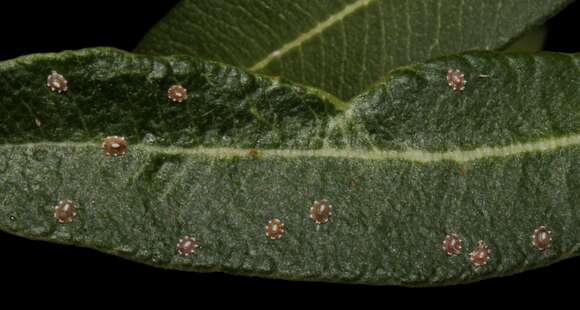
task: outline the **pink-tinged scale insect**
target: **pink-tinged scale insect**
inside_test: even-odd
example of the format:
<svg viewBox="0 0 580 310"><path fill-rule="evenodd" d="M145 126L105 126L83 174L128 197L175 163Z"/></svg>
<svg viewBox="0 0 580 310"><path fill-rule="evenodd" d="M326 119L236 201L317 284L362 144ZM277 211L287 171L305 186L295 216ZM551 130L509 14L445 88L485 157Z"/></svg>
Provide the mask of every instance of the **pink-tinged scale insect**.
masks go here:
<svg viewBox="0 0 580 310"><path fill-rule="evenodd" d="M174 102L180 103L184 101L188 98L187 89L183 87L184 86L177 84L179 85L174 85L169 88L168 91L168 98Z"/></svg>
<svg viewBox="0 0 580 310"><path fill-rule="evenodd" d="M316 224L323 224L328 222L330 217L332 214L332 207L326 199L324 199L320 201L315 201L313 205L310 208L310 218L314 220Z"/></svg>
<svg viewBox="0 0 580 310"><path fill-rule="evenodd" d="M66 224L72 222L73 218L77 215L76 211L76 207L74 203L70 200L65 200L63 201L59 201L58 206L57 204L54 208L54 216L57 220L58 222L62 224Z"/></svg>
<svg viewBox="0 0 580 310"><path fill-rule="evenodd" d="M68 82L62 75L57 73L56 71L52 71L52 73L48 76L47 81L47 86L51 91L60 93L65 92L68 90Z"/></svg>
<svg viewBox="0 0 580 310"><path fill-rule="evenodd" d="M266 231L265 233L268 238L272 240L276 240L282 238L282 237L285 232L285 225L278 219L275 219L268 221L268 225L264 226Z"/></svg>
<svg viewBox="0 0 580 310"><path fill-rule="evenodd" d="M128 144L125 139L124 137L114 136L111 136L107 137L103 140L102 145L103 150L107 156L120 156L125 154L127 150L128 146Z"/></svg>
<svg viewBox="0 0 580 310"><path fill-rule="evenodd" d="M475 249L470 253L470 259L474 266L479 267L487 265L487 264L491 258L491 249L486 245L484 241L480 240L477 245Z"/></svg>
<svg viewBox="0 0 580 310"><path fill-rule="evenodd" d="M179 241L177 244L177 250L180 255L186 257L192 255L200 246L196 239L189 236L184 236L183 238L179 239Z"/></svg>
<svg viewBox="0 0 580 310"><path fill-rule="evenodd" d="M449 69L447 73L447 77L448 85L455 91L463 91L465 88L465 84L467 84L467 81L466 81L463 73L456 69Z"/></svg>
<svg viewBox="0 0 580 310"><path fill-rule="evenodd" d="M533 234L532 237L532 243L535 248L542 252L548 249L551 245L552 239L551 233L552 234L553 233L544 226L541 226L536 229L535 229Z"/></svg>
<svg viewBox="0 0 580 310"><path fill-rule="evenodd" d="M457 256L461 254L462 246L462 241L458 235L453 233L454 234L448 234L443 241L442 246L443 251L449 256Z"/></svg>

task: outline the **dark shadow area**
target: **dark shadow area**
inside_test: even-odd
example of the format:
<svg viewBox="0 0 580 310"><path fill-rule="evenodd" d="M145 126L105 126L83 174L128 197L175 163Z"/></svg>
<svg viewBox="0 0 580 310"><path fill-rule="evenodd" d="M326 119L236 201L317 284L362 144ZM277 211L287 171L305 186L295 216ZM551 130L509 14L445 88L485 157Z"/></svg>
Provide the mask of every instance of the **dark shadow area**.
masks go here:
<svg viewBox="0 0 580 310"><path fill-rule="evenodd" d="M548 27L548 34L544 49L548 51L566 52L569 53L580 52L580 40L578 40L578 34L576 31L580 30L580 1L576 1L570 5L547 23Z"/></svg>
<svg viewBox="0 0 580 310"><path fill-rule="evenodd" d="M64 50L72 50L90 47L107 46L130 51L135 48L137 44L148 30L154 25L179 1L175 0L151 1L118 1L105 0L96 2L80 1L12 1L0 10L0 27L1 31L0 60L9 59L32 53L51 52L58 52Z"/></svg>

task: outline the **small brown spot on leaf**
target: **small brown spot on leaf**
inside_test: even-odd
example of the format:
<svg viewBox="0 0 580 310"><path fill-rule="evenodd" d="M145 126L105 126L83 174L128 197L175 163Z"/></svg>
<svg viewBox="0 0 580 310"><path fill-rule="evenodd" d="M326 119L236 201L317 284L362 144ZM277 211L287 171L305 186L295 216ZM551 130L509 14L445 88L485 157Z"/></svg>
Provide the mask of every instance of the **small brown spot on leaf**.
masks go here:
<svg viewBox="0 0 580 310"><path fill-rule="evenodd" d="M275 240L282 238L282 237L285 232L285 225L278 219L275 219L268 221L268 226L267 224L265 228L266 232L266 236L270 239Z"/></svg>
<svg viewBox="0 0 580 310"><path fill-rule="evenodd" d="M323 224L328 222L330 217L332 214L332 207L326 199L324 199L320 201L315 201L311 207L310 208L310 218L314 220L316 224Z"/></svg>
<svg viewBox="0 0 580 310"><path fill-rule="evenodd" d="M461 167L459 170L459 175L463 177L464 175L465 177L465 172L464 168Z"/></svg>
<svg viewBox="0 0 580 310"><path fill-rule="evenodd" d="M57 73L56 71L52 71L52 73L48 76L47 81L47 86L51 91L60 93L65 92L68 90L68 82L62 75Z"/></svg>
<svg viewBox="0 0 580 310"><path fill-rule="evenodd" d="M485 243L484 241L480 240L477 245L475 249L470 253L470 259L474 266L479 267L484 266L488 263L491 258L491 251Z"/></svg>
<svg viewBox="0 0 580 310"><path fill-rule="evenodd" d="M179 241L177 244L177 250L180 255L185 257L189 256L195 252L200 246L196 239L189 236L184 236L183 238L179 239Z"/></svg>
<svg viewBox="0 0 580 310"><path fill-rule="evenodd" d="M464 74L459 71L460 70L454 69L449 69L447 74L447 78L448 84L454 91L461 91L465 89L465 84L467 84L467 82L464 77Z"/></svg>
<svg viewBox="0 0 580 310"><path fill-rule="evenodd" d="M532 237L532 243L534 247L540 251L544 251L548 249L551 245L552 239L551 233L552 234L553 233L544 226L541 226L536 229L535 229L533 234Z"/></svg>
<svg viewBox="0 0 580 310"><path fill-rule="evenodd" d="M248 151L248 156L254 158L258 158L259 156L260 155L258 150L253 148Z"/></svg>
<svg viewBox="0 0 580 310"><path fill-rule="evenodd" d="M183 87L184 86L177 84L179 85L174 85L169 88L168 91L168 98L174 102L180 103L184 101L188 98L187 89Z"/></svg>
<svg viewBox="0 0 580 310"><path fill-rule="evenodd" d="M454 234L448 234L443 241L442 248L445 253L449 256L456 256L461 254L462 246L462 241L458 235L453 233Z"/></svg>
<svg viewBox="0 0 580 310"><path fill-rule="evenodd" d="M65 200L63 201L59 201L58 206L57 204L54 208L54 216L57 220L59 223L64 224L72 222L73 219L76 215L76 207L74 203L70 200Z"/></svg>
<svg viewBox="0 0 580 310"><path fill-rule="evenodd" d="M107 156L120 156L125 154L127 150L128 146L128 144L125 139L124 137L116 136L111 136L107 137L103 140L102 145L103 150Z"/></svg>

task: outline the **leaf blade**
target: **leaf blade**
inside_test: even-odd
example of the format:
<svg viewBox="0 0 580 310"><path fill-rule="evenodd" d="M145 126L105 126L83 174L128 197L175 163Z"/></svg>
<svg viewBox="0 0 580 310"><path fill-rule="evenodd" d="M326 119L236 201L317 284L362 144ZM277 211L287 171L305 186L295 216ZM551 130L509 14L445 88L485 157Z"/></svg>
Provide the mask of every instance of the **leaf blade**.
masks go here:
<svg viewBox="0 0 580 310"><path fill-rule="evenodd" d="M313 131L300 134L304 140L286 140L301 130L307 122L318 123L317 127L322 131L329 116L344 108L344 103L315 89L300 87L266 77L250 74L235 68L185 57L139 57L114 49L87 49L59 54L46 54L32 55L5 62L2 67L4 74L2 81L8 88L19 89L27 98L6 98L3 105L5 113L0 127L1 143L24 143L38 141L86 141L92 139L102 139L105 135L124 134L133 142L140 142L148 133L158 138L156 143L178 146L211 145L233 146L272 147L286 143L305 146L311 143L321 144L320 135ZM61 94L50 92L46 86L46 76L53 70L59 71L69 79L70 88L68 92ZM167 90L171 85L181 83L191 90L186 104L171 103L167 96ZM100 98L96 103L93 96L82 96L87 91L98 91ZM43 124L37 129L36 119ZM90 67L84 70L79 64ZM31 83L22 83L29 78Z"/></svg>
<svg viewBox="0 0 580 310"><path fill-rule="evenodd" d="M497 1L492 4L476 0L448 3L440 1L408 1L366 0L315 2L309 1L245 1L232 3L225 1L219 3L187 0L182 2L147 35L137 48L139 52L167 54L178 53L195 55L208 59L213 59L273 75L280 75L301 83L321 88L343 99L348 99L359 93L397 67L420 62L436 57L476 49L494 49L502 47L532 27L541 23L567 5L571 1L536 2L530 5L529 1Z"/></svg>
<svg viewBox="0 0 580 310"><path fill-rule="evenodd" d="M492 53L478 53L441 59L393 72L383 84L355 99L347 113L318 113L333 119L319 125L307 112L299 117L309 120L302 127L327 128L324 144L268 145L255 156L247 153L252 145L244 139L232 144L217 143L179 144L180 139L149 144L134 139L126 156L116 159L104 156L95 135L59 136L59 127L48 137L27 134L38 128L21 126L11 133L24 139L5 137L0 146L0 187L3 199L0 209L0 229L26 237L89 247L155 266L194 271L218 271L284 279L414 286L428 286L464 283L540 267L579 253L578 196L580 157L580 126L575 123L537 131L551 122L532 113L513 113L513 98L542 110L547 97L559 111L576 111L580 104L577 85L580 80L578 55L545 54L533 55L500 55ZM94 104L102 108L145 98L140 108L148 112L145 102L153 106L172 105L165 99L165 83L148 84L134 77L160 72L169 85L175 75L169 70L152 70L162 58L130 55L116 50L71 52L63 55L34 56L0 64L0 75L7 95L1 97L1 106L19 108L25 102L36 108L59 102L61 110L69 107L63 97L47 92L43 75L54 67L84 72L70 75L70 95L81 111ZM447 114L437 112L447 105L454 114L489 103L496 96L495 115L509 119L515 114L538 122L511 140L493 139L495 143L487 145L480 140L466 141L446 135L448 128L436 126L447 121ZM428 122L414 121L416 132L432 132L438 141L451 141L443 147L430 147L399 132L400 141L376 143L374 150L359 142L377 134L367 116L373 113L388 123L390 105L419 99L426 104L409 107L411 115L423 111ZM464 92L455 92L446 85L445 74L448 66L458 67L476 77L483 69L494 68L485 83L470 82ZM59 225L52 217L53 205L64 198L78 202L78 215L71 224ZM307 216L312 201L328 198L334 208L330 222L319 227ZM531 232L542 224L553 230L553 246L542 254L531 245ZM486 267L472 267L469 253L481 239L492 248L492 259ZM174 243L185 235L194 235L203 246L190 258L179 257ZM440 247L446 233L459 233L465 250L457 257L447 257ZM264 236L264 224L276 216L288 226L283 239L272 241ZM206 71L198 71L200 60L191 58L167 59L190 76L203 76ZM216 64L202 62L207 72L237 70ZM527 75L542 78L541 88L528 87ZM468 147L474 144L494 148L495 154ZM518 129L518 123L504 121L502 130ZM560 122L573 116L545 114ZM456 146L462 146L460 157L440 156L436 154L456 154ZM275 82L265 78L255 84L270 87ZM480 112L464 116L465 121L480 119ZM113 126L119 121L111 118L104 128L130 128ZM220 101L188 102L209 107ZM96 126L99 132L104 130L97 122L86 121L84 126ZM529 142L531 147L512 148L513 143ZM362 124L361 131L347 131L351 124ZM481 118L489 127L498 122L493 118ZM285 99L306 90L278 94ZM344 146L336 132L345 135L350 143ZM88 131L79 121L74 131ZM139 138L149 128L137 126ZM423 160L415 159L412 152L421 152ZM314 101L322 105L331 103L320 98ZM71 67L58 67L63 59ZM271 129L257 127L262 135ZM511 92L512 96L497 96L503 92ZM232 80L235 89L244 87ZM198 91L211 92L207 85ZM241 101L230 98L233 106ZM60 117L70 120L65 112ZM466 156L467 151L479 156Z"/></svg>

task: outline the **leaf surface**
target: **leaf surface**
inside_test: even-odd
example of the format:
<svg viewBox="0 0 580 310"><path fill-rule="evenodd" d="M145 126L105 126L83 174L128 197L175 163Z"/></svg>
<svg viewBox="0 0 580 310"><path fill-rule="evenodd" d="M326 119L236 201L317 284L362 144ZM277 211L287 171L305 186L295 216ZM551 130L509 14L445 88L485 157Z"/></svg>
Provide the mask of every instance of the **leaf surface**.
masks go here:
<svg viewBox="0 0 580 310"><path fill-rule="evenodd" d="M165 54L188 54L215 60L271 75L279 75L304 84L317 87L344 99L349 99L383 78L388 72L400 66L426 61L434 57L478 49L496 49L502 47L532 27L541 24L572 1L566 0L539 1L517 0L502 0L492 1L470 0L453 1L437 0L414 1L400 0L329 0L322 1L300 0L225 0L209 1L183 0L146 36L137 48L138 52Z"/></svg>
<svg viewBox="0 0 580 310"><path fill-rule="evenodd" d="M580 191L580 72L578 55L470 53L396 70L369 92L356 97L344 113L340 102L322 92L191 57L158 57L133 55L107 48L57 54L35 55L0 63L1 106L0 185L0 229L17 235L92 248L154 266L193 271L216 271L284 279L415 286L445 285L470 282L536 268L578 254L580 241ZM130 143L126 155L118 157L105 156L100 145L103 136L124 135ZM77 205L77 216L69 224L59 224L53 217L55 204L68 198ZM312 203L327 198L334 211L328 223L318 225L308 216ZM70 89L61 95L47 90L45 76L54 69L68 78ZM488 264L478 268L471 263L469 254L481 239L493 250ZM551 247L543 252L532 246L532 233L543 224L553 233ZM441 248L445 235L454 233L462 239L462 254L449 258ZM449 67L463 71L468 82L464 91L453 91L447 84L446 75ZM186 235L195 237L201 246L191 257L180 256L175 244ZM190 97L180 105L167 100L167 87L180 82L189 90ZM286 232L278 241L265 237L265 224L276 217L285 224Z"/></svg>

